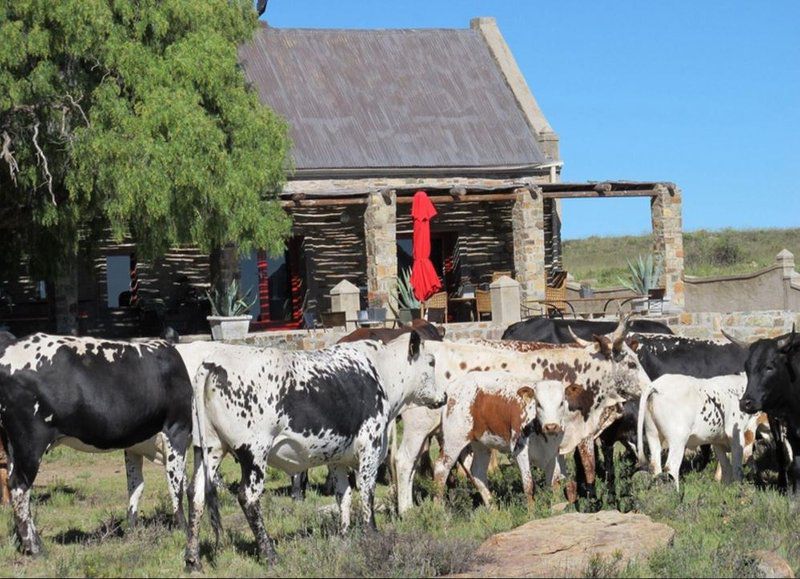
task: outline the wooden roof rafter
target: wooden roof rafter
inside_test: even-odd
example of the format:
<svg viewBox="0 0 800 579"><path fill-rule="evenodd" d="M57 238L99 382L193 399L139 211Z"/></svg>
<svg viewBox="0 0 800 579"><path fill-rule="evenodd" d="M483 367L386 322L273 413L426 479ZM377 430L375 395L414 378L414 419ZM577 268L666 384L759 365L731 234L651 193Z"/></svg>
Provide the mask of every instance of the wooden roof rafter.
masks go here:
<svg viewBox="0 0 800 579"><path fill-rule="evenodd" d="M617 181L612 182L562 183L545 183L541 184L519 183L503 183L496 186L486 185L468 187L464 185L446 186L429 186L419 185L391 188L396 194L398 204L408 204L412 202L414 193L424 189L434 203L487 202L513 201L519 189L528 189L534 194L540 193L546 199L653 197L660 195L665 190L671 195L675 194L677 189L674 183L664 182L639 182ZM366 203L369 195L375 193L385 195L387 188L380 189L346 190L339 192L327 191L323 194L291 193L290 200L282 200L283 207L314 206L360 205Z"/></svg>

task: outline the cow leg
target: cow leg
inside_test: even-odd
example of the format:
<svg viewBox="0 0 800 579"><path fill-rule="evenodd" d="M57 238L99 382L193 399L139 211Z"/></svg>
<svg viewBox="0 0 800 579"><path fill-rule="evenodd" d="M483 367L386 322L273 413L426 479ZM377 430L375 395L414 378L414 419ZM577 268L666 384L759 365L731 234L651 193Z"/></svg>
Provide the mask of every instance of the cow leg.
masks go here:
<svg viewBox="0 0 800 579"><path fill-rule="evenodd" d="M447 482L447 478L460 454L464 447L457 448L459 445L451 443L443 446L433 468L434 474L435 495L434 500L438 502L442 500L445 493Z"/></svg>
<svg viewBox="0 0 800 579"><path fill-rule="evenodd" d="M378 470L382 461L380 457L381 453L371 452L359 458L358 481L358 487L360 492L362 516L365 529L371 531L377 531L377 527L374 514L374 496L377 479Z"/></svg>
<svg viewBox="0 0 800 579"><path fill-rule="evenodd" d="M308 483L308 471L304 471L291 476L292 485L291 494L292 501L304 501L306 497L306 491Z"/></svg>
<svg viewBox="0 0 800 579"><path fill-rule="evenodd" d="M483 444L472 442L473 458L471 468L472 479L479 492L483 502L487 506L491 505L492 501L492 496L488 486L488 468L491 456L491 451Z"/></svg>
<svg viewBox="0 0 800 579"><path fill-rule="evenodd" d="M528 443L526 442L521 449L517 449L515 452L514 457L520 470L523 488L529 506L533 506L534 502L535 484L531 472L528 448Z"/></svg>
<svg viewBox="0 0 800 579"><path fill-rule="evenodd" d="M593 502L596 498L595 482L596 484L594 441L591 439L583 439L576 448L577 455L576 460L576 474L583 475L578 479L579 489L579 494L584 497Z"/></svg>
<svg viewBox="0 0 800 579"><path fill-rule="evenodd" d="M350 484L347 467L340 465L329 465L329 469L334 481L334 488L336 499L340 514L340 531L343 535L348 531L351 519L352 489Z"/></svg>
<svg viewBox="0 0 800 579"><path fill-rule="evenodd" d="M645 432L644 434L650 454L650 471L655 476L662 474L662 446L660 436L654 422L648 412L645 416Z"/></svg>
<svg viewBox="0 0 800 579"><path fill-rule="evenodd" d="M612 501L616 501L616 480L615 471L614 448L615 440L604 440L601 436L601 449L603 456L604 479L606 484L606 492Z"/></svg>
<svg viewBox="0 0 800 579"><path fill-rule="evenodd" d="M779 492L786 493L788 486L789 459L784 444L784 438L781 423L779 419L768 416L768 421L771 435L775 445L775 455L778 471L778 479L777 484Z"/></svg>
<svg viewBox="0 0 800 579"><path fill-rule="evenodd" d="M169 492L173 510L173 522L178 528L186 529L187 525L183 507L183 497L186 486L186 454L191 432L191 426L187 427L176 424L164 431L165 457L165 467Z"/></svg>
<svg viewBox="0 0 800 579"><path fill-rule="evenodd" d="M669 448L666 466L666 471L673 479L676 486L676 490L679 490L680 470L683 460L685 452L686 444L688 440L688 435L678 440L669 440Z"/></svg>
<svg viewBox="0 0 800 579"><path fill-rule="evenodd" d="M8 460L8 456L5 449L5 444L0 437L0 503L3 505L10 505L11 501L9 485Z"/></svg>
<svg viewBox="0 0 800 579"><path fill-rule="evenodd" d="M262 450L253 452L251 445L243 445L235 452L240 463L242 475L237 498L256 540L260 559L272 563L276 563L277 557L274 545L266 530L261 512L260 501L265 488L267 469L267 462L266 458L269 454L269 445L265 445Z"/></svg>
<svg viewBox="0 0 800 579"><path fill-rule="evenodd" d="M725 484L730 484L733 479L733 474L731 462L728 458L726 449L720 445L713 445L713 450L718 461L719 469L721 474L720 481Z"/></svg>
<svg viewBox="0 0 800 579"><path fill-rule="evenodd" d="M411 408L402 413L405 427L396 457L398 513L402 515L413 506L413 481L417 460L420 454L423 444L438 425L438 414L432 414L431 410L424 408Z"/></svg>
<svg viewBox="0 0 800 579"><path fill-rule="evenodd" d="M211 506L212 523L215 527L215 532L218 532L219 520L214 520L218 515L216 501L216 494L215 479L218 467L224 455L220 448L210 448L208 452L208 462L207 466L209 478L206 482L206 472L203 467L203 454L201 448L194 447L194 468L189 502L190 506L189 511L188 539L185 557L186 569L193 571L198 571L202 570L199 551L199 531L208 492L214 502ZM206 488L207 483L211 488Z"/></svg>
<svg viewBox="0 0 800 579"><path fill-rule="evenodd" d="M23 428L16 432L8 432L5 438L8 455L10 476L10 491L16 531L19 538L21 552L26 555L37 556L43 554L43 545L34 523L30 507L30 492L39 470L42 456L53 441L52 433L40 428L35 424L30 424L28 429ZM19 448L8 440L20 440L25 442Z"/></svg>
<svg viewBox="0 0 800 579"><path fill-rule="evenodd" d="M138 513L138 505L144 489L144 481L142 472L143 460L142 455L133 453L129 450L124 451L129 502L128 511L128 521L131 528L135 527L137 523Z"/></svg>

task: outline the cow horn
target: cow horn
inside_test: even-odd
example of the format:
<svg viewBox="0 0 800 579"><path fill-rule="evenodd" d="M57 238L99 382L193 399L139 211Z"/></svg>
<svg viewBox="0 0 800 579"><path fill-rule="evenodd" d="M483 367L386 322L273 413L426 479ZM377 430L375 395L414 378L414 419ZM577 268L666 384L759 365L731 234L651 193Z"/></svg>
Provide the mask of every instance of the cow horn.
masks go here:
<svg viewBox="0 0 800 579"><path fill-rule="evenodd" d="M791 348L791 347L795 345L796 335L796 326L797 325L793 324L791 334L784 340L778 341L778 347L783 350L787 350Z"/></svg>
<svg viewBox="0 0 800 579"><path fill-rule="evenodd" d="M620 312L620 319L619 323L617 327L614 331L611 337L612 342L615 344L621 341L625 336L630 319L632 316L632 312L630 312L623 317Z"/></svg>
<svg viewBox="0 0 800 579"><path fill-rule="evenodd" d="M567 326L568 331L574 342L583 347L591 345L593 343L590 341L584 340L578 337L574 332L570 326Z"/></svg>
<svg viewBox="0 0 800 579"><path fill-rule="evenodd" d="M738 339L723 329L720 331L727 340L743 349L749 349L750 343Z"/></svg>

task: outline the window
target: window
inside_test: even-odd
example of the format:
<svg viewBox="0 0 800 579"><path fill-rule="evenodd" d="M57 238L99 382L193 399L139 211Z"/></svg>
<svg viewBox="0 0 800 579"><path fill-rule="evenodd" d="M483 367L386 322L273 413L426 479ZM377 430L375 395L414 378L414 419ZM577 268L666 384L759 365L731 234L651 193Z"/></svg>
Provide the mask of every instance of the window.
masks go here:
<svg viewBox="0 0 800 579"><path fill-rule="evenodd" d="M117 308L129 305L130 299L130 279L131 259L130 255L114 255L106 257L107 304L109 308Z"/></svg>

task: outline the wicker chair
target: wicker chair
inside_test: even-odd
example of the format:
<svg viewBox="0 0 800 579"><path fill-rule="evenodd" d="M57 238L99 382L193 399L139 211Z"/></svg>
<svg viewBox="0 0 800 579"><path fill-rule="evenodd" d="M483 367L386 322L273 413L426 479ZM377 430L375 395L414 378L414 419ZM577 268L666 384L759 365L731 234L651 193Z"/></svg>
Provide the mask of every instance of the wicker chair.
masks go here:
<svg viewBox="0 0 800 579"><path fill-rule="evenodd" d="M434 294L427 300L423 304L424 308L423 317L424 318L431 322L438 323L447 323L448 303L448 299L447 292L442 291Z"/></svg>
<svg viewBox="0 0 800 579"><path fill-rule="evenodd" d="M563 317L564 313L572 309L566 301L567 295L567 272L560 272L554 276L552 284L548 284L545 288L545 300L549 313L556 313L551 310L556 310L559 315Z"/></svg>
<svg viewBox="0 0 800 579"><path fill-rule="evenodd" d="M483 315L488 314L491 319L492 310L491 295L490 291L484 290L476 290L476 305L477 321L481 321Z"/></svg>
<svg viewBox="0 0 800 579"><path fill-rule="evenodd" d="M333 328L346 326L346 316L345 312L324 312L321 314L322 320L322 325L324 329L329 329Z"/></svg>

